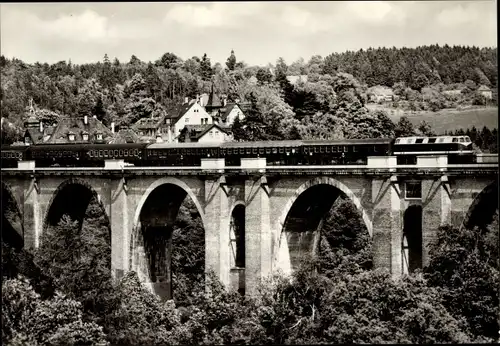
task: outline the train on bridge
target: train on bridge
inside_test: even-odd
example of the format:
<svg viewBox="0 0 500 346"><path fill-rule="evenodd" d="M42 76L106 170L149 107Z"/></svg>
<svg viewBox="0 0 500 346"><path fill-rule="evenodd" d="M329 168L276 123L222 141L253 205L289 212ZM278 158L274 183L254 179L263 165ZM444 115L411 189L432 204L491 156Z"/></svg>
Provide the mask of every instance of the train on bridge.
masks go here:
<svg viewBox="0 0 500 346"><path fill-rule="evenodd" d="M47 144L8 146L1 146L1 168L17 167L17 161L35 161L37 167L104 167L105 160L123 160L127 165L140 166L201 166L201 158L224 158L226 166L239 166L242 158L266 157L267 165L289 166L298 165L366 165L368 156L396 156L398 164L416 164L416 156L431 155L447 155L449 164L460 164L475 163L476 157L470 138L466 136L438 136L436 137L406 137L382 139L318 140L303 140L211 143L167 143L93 144Z"/></svg>

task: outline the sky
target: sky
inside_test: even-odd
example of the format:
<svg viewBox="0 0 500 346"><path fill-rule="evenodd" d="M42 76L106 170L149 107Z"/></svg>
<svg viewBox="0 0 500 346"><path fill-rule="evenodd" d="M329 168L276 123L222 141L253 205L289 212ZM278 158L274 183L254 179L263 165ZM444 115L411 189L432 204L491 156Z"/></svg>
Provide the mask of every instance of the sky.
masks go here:
<svg viewBox="0 0 500 346"><path fill-rule="evenodd" d="M312 55L326 56L334 52L382 47L413 47L432 44L465 45L487 47L497 47L497 1L469 1L359 1L240 2L98 3L1 3L0 8L0 53L9 58L15 57L29 63L53 63L63 60L78 64L101 61L106 53L110 59L118 58L122 62L128 62L132 54L144 61L155 61L168 51L184 59L205 54L214 62L224 63L233 49L237 59L251 65L274 64L279 56L289 64L301 57L308 61Z"/></svg>

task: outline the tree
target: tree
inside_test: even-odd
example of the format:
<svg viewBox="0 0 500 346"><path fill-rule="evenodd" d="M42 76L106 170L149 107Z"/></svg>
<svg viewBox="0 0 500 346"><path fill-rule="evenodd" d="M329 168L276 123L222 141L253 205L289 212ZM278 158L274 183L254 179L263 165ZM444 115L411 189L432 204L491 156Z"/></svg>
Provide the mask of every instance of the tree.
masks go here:
<svg viewBox="0 0 500 346"><path fill-rule="evenodd" d="M436 135L432 130L431 126L426 121L422 120L419 125L417 129L420 133L422 135L428 137L434 136Z"/></svg>
<svg viewBox="0 0 500 346"><path fill-rule="evenodd" d="M498 283L500 278L498 268L499 253L498 242L498 209L491 225L483 228L466 229L447 226L441 227L437 233L437 239L430 249L430 261L428 266L424 269L425 275L430 285L443 291L444 304L453 315L467 321L467 327L474 335L487 337L493 340L497 338L498 316L499 312Z"/></svg>
<svg viewBox="0 0 500 346"><path fill-rule="evenodd" d="M260 85L262 85L267 84L271 82L273 77L272 76L271 72L268 69L264 68L259 68L257 72L256 77Z"/></svg>
<svg viewBox="0 0 500 346"><path fill-rule="evenodd" d="M208 58L206 53L205 53L200 63L200 72L201 76L204 81L208 81L211 79L212 73L212 69L211 65L210 58Z"/></svg>
<svg viewBox="0 0 500 346"><path fill-rule="evenodd" d="M413 125L408 119L406 116L402 116L396 125L395 130L395 136L398 137L407 137L416 135Z"/></svg>
<svg viewBox="0 0 500 346"><path fill-rule="evenodd" d="M160 66L166 69L174 68L174 69L179 66L180 60L175 54L169 52L165 53L164 53L160 59L156 60L155 64L156 66Z"/></svg>
<svg viewBox="0 0 500 346"><path fill-rule="evenodd" d="M226 65L229 70L232 71L235 69L236 63L236 58L234 52L234 50L231 50L231 54L228 58L226 62Z"/></svg>

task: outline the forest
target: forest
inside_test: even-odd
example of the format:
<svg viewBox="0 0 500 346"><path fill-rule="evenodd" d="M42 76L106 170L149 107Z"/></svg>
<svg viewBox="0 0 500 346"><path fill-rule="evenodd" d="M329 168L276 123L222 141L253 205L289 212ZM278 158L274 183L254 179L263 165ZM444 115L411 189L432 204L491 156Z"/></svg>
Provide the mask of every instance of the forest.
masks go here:
<svg viewBox="0 0 500 346"><path fill-rule="evenodd" d="M325 217L320 228L321 237L317 257L305 257L291 280L277 274L263 281L256 296L245 296L235 291L224 289L213 274L204 275L204 231L198 211L189 198L182 204L174 229L172 244L173 300L163 301L141 285L136 273L130 272L118 281L112 280L110 272L111 263L110 230L102 207L96 198L91 201L82 223L63 216L60 222L42 235L41 246L35 250L21 249L19 242L7 239L4 230L2 242L2 341L7 345L91 345L232 344L405 343L493 343L497 340L499 306L498 293L498 208L489 226L462 229L444 226L437 230L437 237L430 250L430 262L426 267L394 280L387 271L373 268L371 256L371 238L356 207L345 197L339 197Z"/></svg>
<svg viewBox="0 0 500 346"><path fill-rule="evenodd" d="M60 117L95 116L109 126L112 121L118 126L128 126L143 118L163 115L187 97L192 98L199 94L210 92L212 84L217 95L225 95L230 102L237 100L252 104L252 114L246 127L254 128L249 138L292 139L319 139L389 137L393 135L394 126L384 111L372 111L366 108L370 86L389 86L398 98L390 106L410 111L421 110L436 110L452 107L497 104L497 50L492 48L433 45L415 48L382 48L330 54L326 57L314 56L306 62L302 58L288 65L283 58L278 58L275 65L249 66L232 51L225 62L213 64L205 52L201 58L196 56L184 60L173 53L167 52L153 62L143 62L134 54L127 63L105 56L101 62L77 65L64 61L53 64L42 63L28 64L19 59L0 57L1 85L2 143L7 144L20 139L30 100L34 101L36 117L50 125ZM487 100L476 90L481 84L490 87L493 92L493 100ZM306 75L308 80L291 84L286 76ZM445 90L461 90L460 94L446 95ZM267 131L260 133L256 126L265 126Z"/></svg>
<svg viewBox="0 0 500 346"><path fill-rule="evenodd" d="M65 215L58 225L43 231L38 249L25 249L21 238L16 232L20 221L15 208L2 190L2 341L8 345L125 345L200 344L436 343L494 343L499 336L499 285L498 210L487 226L456 227L444 226L437 230L427 266L395 280L387 271L373 268L371 238L357 209L346 197L338 198L321 223L318 256L305 258L291 280L278 274L264 280L257 295L249 296L225 289L213 274L205 275L204 259L205 235L199 212L191 200L186 199L179 211L172 237L173 300L163 301L142 286L136 273L130 272L117 281L111 277L110 227L103 207L96 197L92 199L82 220L72 220ZM105 56L102 62L78 65L63 61L51 65L44 63L28 64L19 59L0 57L1 87L2 145L20 140L30 100L34 102L36 118L49 124L62 117L96 116L107 125L127 126L142 118L162 115L183 99L210 92L212 86L231 101L239 100L248 104L245 119L234 123L232 132L236 140L311 139L369 138L434 134L431 124L423 122L415 127L405 116L394 124L384 111L367 109L369 87L379 85L392 87L402 100L423 110L433 100L420 101L418 96L429 92L441 103L440 91L465 87L455 102L486 103L475 90L481 84L497 89L497 49L436 45L411 49L383 48L313 57L306 63L302 58L288 65L281 57L271 66L248 66L231 51L226 62L213 64L206 54L184 60L172 53L166 53L154 62L143 62L135 55L126 63ZM469 127L455 132L469 135L477 150L496 152L498 137L497 129ZM293 85L286 76L307 75L308 79Z"/></svg>

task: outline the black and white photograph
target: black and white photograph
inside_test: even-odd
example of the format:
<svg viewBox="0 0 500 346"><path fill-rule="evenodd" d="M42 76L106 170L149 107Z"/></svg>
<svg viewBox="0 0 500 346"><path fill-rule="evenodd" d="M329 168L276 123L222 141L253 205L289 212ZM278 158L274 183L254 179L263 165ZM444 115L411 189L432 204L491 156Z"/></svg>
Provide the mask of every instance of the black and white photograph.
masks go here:
<svg viewBox="0 0 500 346"><path fill-rule="evenodd" d="M500 272L499 217L497 0L448 1L427 1L54 2L0 3L0 49L2 305L2 343L6 345L253 345L497 343L500 338Z"/></svg>

